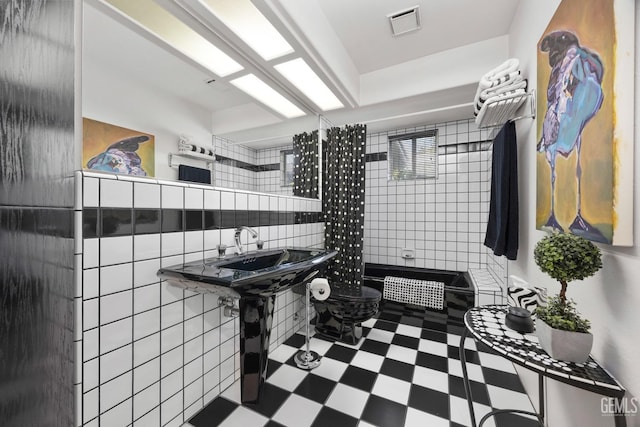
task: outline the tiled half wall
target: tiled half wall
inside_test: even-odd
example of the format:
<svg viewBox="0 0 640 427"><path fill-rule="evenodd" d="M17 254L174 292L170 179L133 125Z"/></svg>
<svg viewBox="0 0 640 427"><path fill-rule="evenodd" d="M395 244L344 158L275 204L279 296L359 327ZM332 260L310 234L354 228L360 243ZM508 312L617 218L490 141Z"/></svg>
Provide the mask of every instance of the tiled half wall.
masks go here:
<svg viewBox="0 0 640 427"><path fill-rule="evenodd" d="M157 278L156 272L161 267L217 256L216 244L225 243L233 250L234 227L247 224L257 230L266 247L293 246L323 247L323 223L320 222L320 201L239 191L228 191L207 186L84 172L78 172L76 178L76 325L75 329L76 363L77 424L85 426L179 426L239 377L239 319L224 317L216 295L202 295L176 288ZM300 328L304 319L302 298L290 290L279 295L276 300L270 348L274 348ZM249 249L256 248L243 231L243 242ZM303 315L293 321L296 312Z"/></svg>

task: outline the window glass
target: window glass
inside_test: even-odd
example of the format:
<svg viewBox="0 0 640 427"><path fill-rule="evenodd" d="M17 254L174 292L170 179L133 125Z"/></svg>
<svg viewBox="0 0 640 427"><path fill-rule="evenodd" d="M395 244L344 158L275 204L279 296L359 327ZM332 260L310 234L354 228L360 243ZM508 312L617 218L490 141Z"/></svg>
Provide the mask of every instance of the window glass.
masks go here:
<svg viewBox="0 0 640 427"><path fill-rule="evenodd" d="M437 178L438 166L437 162L438 158L437 130L430 130L422 132L389 137L388 158L388 180L411 180L420 179Z"/></svg>

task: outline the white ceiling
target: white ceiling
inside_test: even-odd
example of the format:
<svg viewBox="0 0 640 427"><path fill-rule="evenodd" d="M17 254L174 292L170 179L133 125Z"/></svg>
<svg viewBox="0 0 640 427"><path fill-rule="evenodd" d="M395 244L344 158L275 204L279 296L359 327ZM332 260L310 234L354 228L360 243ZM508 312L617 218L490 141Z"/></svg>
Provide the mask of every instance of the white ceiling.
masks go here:
<svg viewBox="0 0 640 427"><path fill-rule="evenodd" d="M357 69L361 74L385 68L432 54L507 34L514 14L519 2L511 0L360 0L319 0L318 3L338 37L342 42ZM388 15L414 7L418 5L421 19L421 28L417 31L394 37L391 32Z"/></svg>
<svg viewBox="0 0 640 427"><path fill-rule="evenodd" d="M144 37L139 33L106 15L90 3L85 5L83 12L83 60L97 63L104 67L115 70L135 80L142 81L156 89L186 99L211 111L215 111L252 102L252 98L227 84L221 84L216 81L209 83L215 76L209 71L176 55L151 36Z"/></svg>
<svg viewBox="0 0 640 427"><path fill-rule="evenodd" d="M234 87L227 82L243 73L220 78L105 6L100 0L85 0L83 35L83 59L116 70L153 87L192 102L212 113L212 133L255 147L276 146L290 141L290 135L317 126L318 120L314 113L321 113L333 124L368 123L370 132L429 123L471 116L475 83L483 73L505 59L508 52L507 34L519 0L303 0L252 0L348 107L323 113L271 69L278 61L263 61L253 52L233 43L235 50L242 50L236 59L242 62L246 70L261 74L309 113L305 117L287 120ZM387 15L416 5L420 6L422 29L395 38L391 33ZM198 6L199 0L154 0L159 4L181 13L182 19L194 26L203 21L187 14L178 5ZM231 42L238 42L225 29L214 28L216 35Z"/></svg>

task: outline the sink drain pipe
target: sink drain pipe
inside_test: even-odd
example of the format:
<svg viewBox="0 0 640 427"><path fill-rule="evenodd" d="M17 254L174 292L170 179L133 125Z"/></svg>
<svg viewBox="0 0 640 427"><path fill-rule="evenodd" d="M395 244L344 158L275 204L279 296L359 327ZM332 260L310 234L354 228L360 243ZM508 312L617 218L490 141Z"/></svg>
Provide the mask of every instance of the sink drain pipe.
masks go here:
<svg viewBox="0 0 640 427"><path fill-rule="evenodd" d="M225 317L238 317L240 312L238 307L235 304L234 298L230 297L219 297L218 302L219 306L224 306L223 313Z"/></svg>

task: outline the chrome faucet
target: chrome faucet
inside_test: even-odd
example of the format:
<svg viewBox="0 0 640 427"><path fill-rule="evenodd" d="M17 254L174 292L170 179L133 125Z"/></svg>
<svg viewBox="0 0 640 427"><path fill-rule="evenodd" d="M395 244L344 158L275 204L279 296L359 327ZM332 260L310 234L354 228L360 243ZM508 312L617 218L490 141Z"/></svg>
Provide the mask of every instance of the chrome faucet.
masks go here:
<svg viewBox="0 0 640 427"><path fill-rule="evenodd" d="M258 249L262 249L264 242L259 240L259 236L257 232L253 229L246 226L242 226L235 229L235 245L237 254L243 254L243 248L241 242L241 232L246 229L250 234L252 238L257 239L256 244Z"/></svg>

